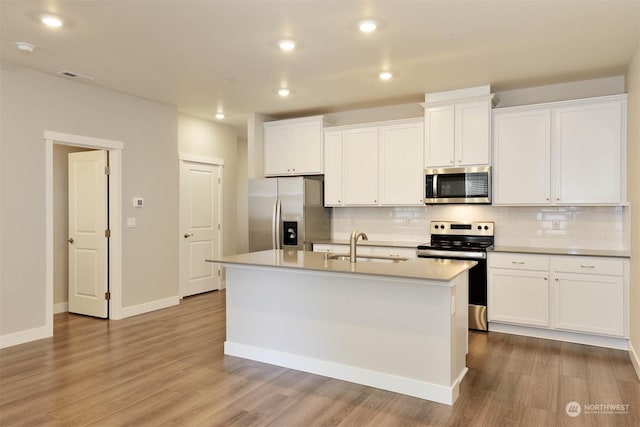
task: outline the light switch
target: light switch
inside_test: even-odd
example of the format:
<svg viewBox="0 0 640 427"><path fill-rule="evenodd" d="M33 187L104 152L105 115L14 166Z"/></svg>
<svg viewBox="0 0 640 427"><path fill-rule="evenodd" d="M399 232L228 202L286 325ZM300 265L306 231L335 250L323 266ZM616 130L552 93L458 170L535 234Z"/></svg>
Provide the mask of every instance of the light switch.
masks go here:
<svg viewBox="0 0 640 427"><path fill-rule="evenodd" d="M141 208L144 207L144 199L140 197L134 197L133 200L133 207L137 208Z"/></svg>
<svg viewBox="0 0 640 427"><path fill-rule="evenodd" d="M135 217L133 218L127 218L126 224L127 222L127 227L132 228L136 227L136 219Z"/></svg>

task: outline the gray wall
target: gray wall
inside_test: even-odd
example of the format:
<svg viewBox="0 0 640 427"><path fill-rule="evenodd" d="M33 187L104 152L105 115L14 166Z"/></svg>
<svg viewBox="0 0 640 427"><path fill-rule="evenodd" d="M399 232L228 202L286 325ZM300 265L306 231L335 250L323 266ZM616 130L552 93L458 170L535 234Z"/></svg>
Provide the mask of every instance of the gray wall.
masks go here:
<svg viewBox="0 0 640 427"><path fill-rule="evenodd" d="M210 157L224 160L223 177L223 242L222 255L236 254L237 214L237 174L238 164L237 160L238 152L237 143L238 139L236 129L210 121L201 119L186 115L178 115L178 153Z"/></svg>
<svg viewBox="0 0 640 427"><path fill-rule="evenodd" d="M0 336L45 326L45 146L42 135L45 130L120 141L124 143L123 160L123 218L137 216L138 228L123 228L123 308L163 299L178 295L178 167L176 150L177 128L176 108L109 91L93 85L84 84L2 63L0 69ZM145 196L145 209L135 209L130 205L133 196Z"/></svg>

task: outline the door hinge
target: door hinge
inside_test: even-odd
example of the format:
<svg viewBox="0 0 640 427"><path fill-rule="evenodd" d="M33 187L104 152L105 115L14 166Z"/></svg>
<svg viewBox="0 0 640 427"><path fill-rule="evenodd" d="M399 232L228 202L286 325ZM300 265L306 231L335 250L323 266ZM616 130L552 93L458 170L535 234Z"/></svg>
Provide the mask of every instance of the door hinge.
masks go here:
<svg viewBox="0 0 640 427"><path fill-rule="evenodd" d="M221 178L218 178L218 183L221 184Z"/></svg>
<svg viewBox="0 0 640 427"><path fill-rule="evenodd" d="M105 300L109 300L111 299L111 295L110 292L105 292Z"/></svg>
<svg viewBox="0 0 640 427"><path fill-rule="evenodd" d="M219 268L217 272L218 276L221 276L221 271Z"/></svg>
<svg viewBox="0 0 640 427"><path fill-rule="evenodd" d="M222 229L221 228L221 226L219 223L218 225L218 230Z"/></svg>
<svg viewBox="0 0 640 427"><path fill-rule="evenodd" d="M110 168L109 166L105 166L105 175L110 175Z"/></svg>
<svg viewBox="0 0 640 427"><path fill-rule="evenodd" d="M111 237L111 233L110 229L106 229L105 232L105 236L106 238L110 238Z"/></svg>

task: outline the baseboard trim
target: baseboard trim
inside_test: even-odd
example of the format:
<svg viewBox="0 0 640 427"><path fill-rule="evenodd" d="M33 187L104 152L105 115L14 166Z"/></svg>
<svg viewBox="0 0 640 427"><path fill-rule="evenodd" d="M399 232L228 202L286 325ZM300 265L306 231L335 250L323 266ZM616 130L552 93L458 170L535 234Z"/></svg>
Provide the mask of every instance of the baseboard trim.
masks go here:
<svg viewBox="0 0 640 427"><path fill-rule="evenodd" d="M28 330L17 332L10 334L0 336L0 348L4 348L18 345L37 340L52 337L54 332L44 325L43 327L35 328Z"/></svg>
<svg viewBox="0 0 640 427"><path fill-rule="evenodd" d="M640 358L633 345L630 340L629 345L629 353L632 364L635 370L637 376L640 381Z"/></svg>
<svg viewBox="0 0 640 427"><path fill-rule="evenodd" d="M117 320L138 315L173 306L178 305L180 300L180 296L175 296L173 297L167 298L133 306L128 307L124 307L118 310L117 316L113 320Z"/></svg>
<svg viewBox="0 0 640 427"><path fill-rule="evenodd" d="M54 304L53 311L54 314L65 313L63 312L68 312L68 302L66 302L62 303Z"/></svg>
<svg viewBox="0 0 640 427"><path fill-rule="evenodd" d="M527 336L538 338L554 340L594 346L623 350L629 350L630 341L626 338L620 338L600 336L562 331L544 329L515 325L497 323L493 322L489 322L489 332L496 332Z"/></svg>
<svg viewBox="0 0 640 427"><path fill-rule="evenodd" d="M466 367L451 387L444 386L389 374L303 356L279 351L237 343L225 341L224 346L225 355L235 356L310 373L373 387L428 400L449 405L454 403L459 393L459 385L468 370Z"/></svg>

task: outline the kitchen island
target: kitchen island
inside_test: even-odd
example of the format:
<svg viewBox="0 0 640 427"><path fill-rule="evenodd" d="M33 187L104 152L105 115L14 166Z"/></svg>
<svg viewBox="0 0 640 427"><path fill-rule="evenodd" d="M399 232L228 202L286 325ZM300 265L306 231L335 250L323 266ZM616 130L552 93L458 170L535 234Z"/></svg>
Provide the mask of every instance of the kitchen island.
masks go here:
<svg viewBox="0 0 640 427"><path fill-rule="evenodd" d="M290 250L270 250L219 258L210 261L223 263L226 267L227 297L227 330L224 350L227 354L388 390L451 405L457 398L459 385L467 370L465 361L468 334L467 285L467 270L476 264L472 261L421 259L363 259L352 265L348 260L332 259L328 254Z"/></svg>

